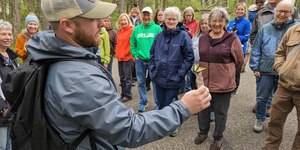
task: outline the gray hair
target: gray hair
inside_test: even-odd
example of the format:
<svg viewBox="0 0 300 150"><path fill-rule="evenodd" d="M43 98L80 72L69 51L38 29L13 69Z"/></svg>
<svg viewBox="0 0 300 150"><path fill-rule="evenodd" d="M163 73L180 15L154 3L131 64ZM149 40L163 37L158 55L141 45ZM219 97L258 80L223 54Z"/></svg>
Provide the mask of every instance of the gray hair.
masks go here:
<svg viewBox="0 0 300 150"><path fill-rule="evenodd" d="M219 7L214 7L209 14L209 19L208 17L209 23L212 19L213 15L216 15L223 19L225 19L226 24L228 24L230 18L225 8Z"/></svg>
<svg viewBox="0 0 300 150"><path fill-rule="evenodd" d="M12 30L12 25L10 23L3 20L0 20L0 29Z"/></svg>
<svg viewBox="0 0 300 150"><path fill-rule="evenodd" d="M276 7L275 10L276 12L276 9L283 5L288 5L291 11L291 15L294 14L294 6L292 2L288 0L283 0L279 2Z"/></svg>
<svg viewBox="0 0 300 150"><path fill-rule="evenodd" d="M181 18L181 13L179 8L177 7L170 7L166 8L163 14L163 20L165 20L167 16L171 14L175 14L176 15L178 20Z"/></svg>
<svg viewBox="0 0 300 150"><path fill-rule="evenodd" d="M202 15L199 21L199 22L203 22L202 21L207 19L208 21L209 15L210 14L206 13Z"/></svg>

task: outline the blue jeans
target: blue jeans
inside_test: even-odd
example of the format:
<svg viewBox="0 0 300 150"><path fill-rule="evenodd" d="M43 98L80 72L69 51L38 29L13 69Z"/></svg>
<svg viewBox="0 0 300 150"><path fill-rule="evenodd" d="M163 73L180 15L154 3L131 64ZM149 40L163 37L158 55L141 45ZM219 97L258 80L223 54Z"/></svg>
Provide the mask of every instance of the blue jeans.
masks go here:
<svg viewBox="0 0 300 150"><path fill-rule="evenodd" d="M278 76L274 75L261 75L261 77L257 78L256 79L256 87L257 85L256 92L256 105L257 103L256 110L256 119L261 121L265 121L266 117L266 111L268 104L270 104L272 100L273 95L277 88L278 78Z"/></svg>
<svg viewBox="0 0 300 150"><path fill-rule="evenodd" d="M147 98L146 81L146 75L147 71L149 68L149 62L144 61L139 59L137 59L135 63L136 74L138 86L138 90L140 97L140 104L142 105L146 105L147 103ZM153 90L155 102L156 102L157 98L156 97L156 90L154 84L153 85Z"/></svg>
<svg viewBox="0 0 300 150"><path fill-rule="evenodd" d="M191 86L191 80L190 82L191 78L190 80L191 75L189 75L193 73L190 71L186 74L185 79L185 83L180 89L181 92L187 92L191 90L192 89Z"/></svg>
<svg viewBox="0 0 300 150"><path fill-rule="evenodd" d="M107 69L110 74L112 74L112 67L113 61L113 57L110 57L110 61L108 65L108 69Z"/></svg>
<svg viewBox="0 0 300 150"><path fill-rule="evenodd" d="M11 140L9 134L9 127L0 127L0 150L10 150Z"/></svg>
<svg viewBox="0 0 300 150"><path fill-rule="evenodd" d="M162 109L166 106L170 105L173 101L178 100L179 88L169 89L163 88L159 86L155 85L156 90L157 102L157 109Z"/></svg>

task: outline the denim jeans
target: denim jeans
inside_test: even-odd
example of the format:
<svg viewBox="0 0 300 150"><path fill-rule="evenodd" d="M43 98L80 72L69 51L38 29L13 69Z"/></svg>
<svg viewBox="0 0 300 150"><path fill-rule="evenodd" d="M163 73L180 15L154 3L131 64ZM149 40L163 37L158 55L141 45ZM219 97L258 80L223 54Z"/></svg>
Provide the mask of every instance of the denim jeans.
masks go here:
<svg viewBox="0 0 300 150"><path fill-rule="evenodd" d="M112 58L111 56L110 61L108 65L108 69L107 69L110 74L112 74L112 68L113 60L113 56Z"/></svg>
<svg viewBox="0 0 300 150"><path fill-rule="evenodd" d="M190 71L186 74L185 79L185 83L180 89L181 92L187 92L191 90L192 89L191 86L191 80L190 82L191 78L190 80L191 75L189 75L193 73Z"/></svg>
<svg viewBox="0 0 300 150"><path fill-rule="evenodd" d="M147 71L149 68L149 62L144 61L139 59L137 59L135 63L136 73L137 80L138 86L138 90L140 97L140 104L142 105L146 105L147 103L147 98L146 81L146 75ZM153 85L153 90L155 102L156 102L157 98L156 97L156 91L154 83Z"/></svg>
<svg viewBox="0 0 300 150"><path fill-rule="evenodd" d="M9 127L0 127L0 150L10 150L11 140L10 141L9 131Z"/></svg>
<svg viewBox="0 0 300 150"><path fill-rule="evenodd" d="M159 86L155 85L156 90L157 102L157 109L162 109L166 106L170 105L173 101L178 100L179 88L169 89L163 88Z"/></svg>
<svg viewBox="0 0 300 150"><path fill-rule="evenodd" d="M262 75L258 78L256 78L256 87L257 85L256 92L256 105L257 103L256 110L256 119L261 121L265 121L266 117L266 111L268 103L271 103L273 95L277 88L278 78L278 76L274 75Z"/></svg>

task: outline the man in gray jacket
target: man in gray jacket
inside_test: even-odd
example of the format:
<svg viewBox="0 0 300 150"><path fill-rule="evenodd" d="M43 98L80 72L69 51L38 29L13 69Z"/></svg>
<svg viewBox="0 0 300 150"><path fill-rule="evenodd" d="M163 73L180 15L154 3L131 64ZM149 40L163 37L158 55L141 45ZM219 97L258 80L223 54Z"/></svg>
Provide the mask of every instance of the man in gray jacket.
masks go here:
<svg viewBox="0 0 300 150"><path fill-rule="evenodd" d="M192 115L200 111L209 106L211 97L207 88L203 86L196 90L186 93L181 100L175 102L161 110L150 111L145 113L137 114L130 108L126 108L124 104L120 102L120 97L116 90L113 82L105 71L87 63L80 61L61 61L50 65L44 95L44 101L45 111L50 123L58 132L65 142L71 143L87 129L91 129L95 139L97 149L124 149L124 147L136 147L162 138L173 133L180 125ZM100 40L99 35L100 30L104 25L102 19L111 14L116 7L115 4L93 0L43 0L41 5L46 17L53 27L53 31L48 31L40 32L30 39L27 45L27 49L32 59L37 61L38 60L65 58L83 58L97 61L97 56L91 52L97 47ZM87 136L80 144L77 149L91 149L89 139Z"/></svg>

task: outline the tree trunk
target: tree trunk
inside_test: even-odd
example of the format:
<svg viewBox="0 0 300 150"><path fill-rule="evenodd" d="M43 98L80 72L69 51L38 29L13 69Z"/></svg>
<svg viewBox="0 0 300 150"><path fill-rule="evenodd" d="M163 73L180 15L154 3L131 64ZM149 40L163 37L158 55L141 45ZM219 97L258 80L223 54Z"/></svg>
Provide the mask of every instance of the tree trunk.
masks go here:
<svg viewBox="0 0 300 150"><path fill-rule="evenodd" d="M16 35L21 32L20 16L20 13L18 0L10 0L11 6L10 4L12 14L13 16L12 25L13 23L13 31L14 35Z"/></svg>
<svg viewBox="0 0 300 150"><path fill-rule="evenodd" d="M118 9L119 13L120 14L124 12L124 0L118 0L118 4L119 10Z"/></svg>
<svg viewBox="0 0 300 150"><path fill-rule="evenodd" d="M141 5L140 9L142 9L147 6L144 5L146 5L145 0L140 0L140 5Z"/></svg>
<svg viewBox="0 0 300 150"><path fill-rule="evenodd" d="M40 25L41 23L40 27L43 29L47 29L46 28L49 23L46 18L41 7L41 0L37 0L38 4L38 13L40 17Z"/></svg>
<svg viewBox="0 0 300 150"><path fill-rule="evenodd" d="M5 0L3 0L1 1L0 2L1 13L0 11L1 15L0 14L1 17L2 18L5 20L6 20L5 8L6 10L5 3L6 3Z"/></svg>
<svg viewBox="0 0 300 150"><path fill-rule="evenodd" d="M29 12L35 13L35 11L34 4L35 4L33 0L27 0L27 7L29 8ZM36 13L36 15L37 15L37 14Z"/></svg>
<svg viewBox="0 0 300 150"><path fill-rule="evenodd" d="M167 0L163 0L163 8L166 8L167 2Z"/></svg>
<svg viewBox="0 0 300 150"><path fill-rule="evenodd" d="M155 0L155 8L157 9L159 7L158 2L158 0Z"/></svg>

